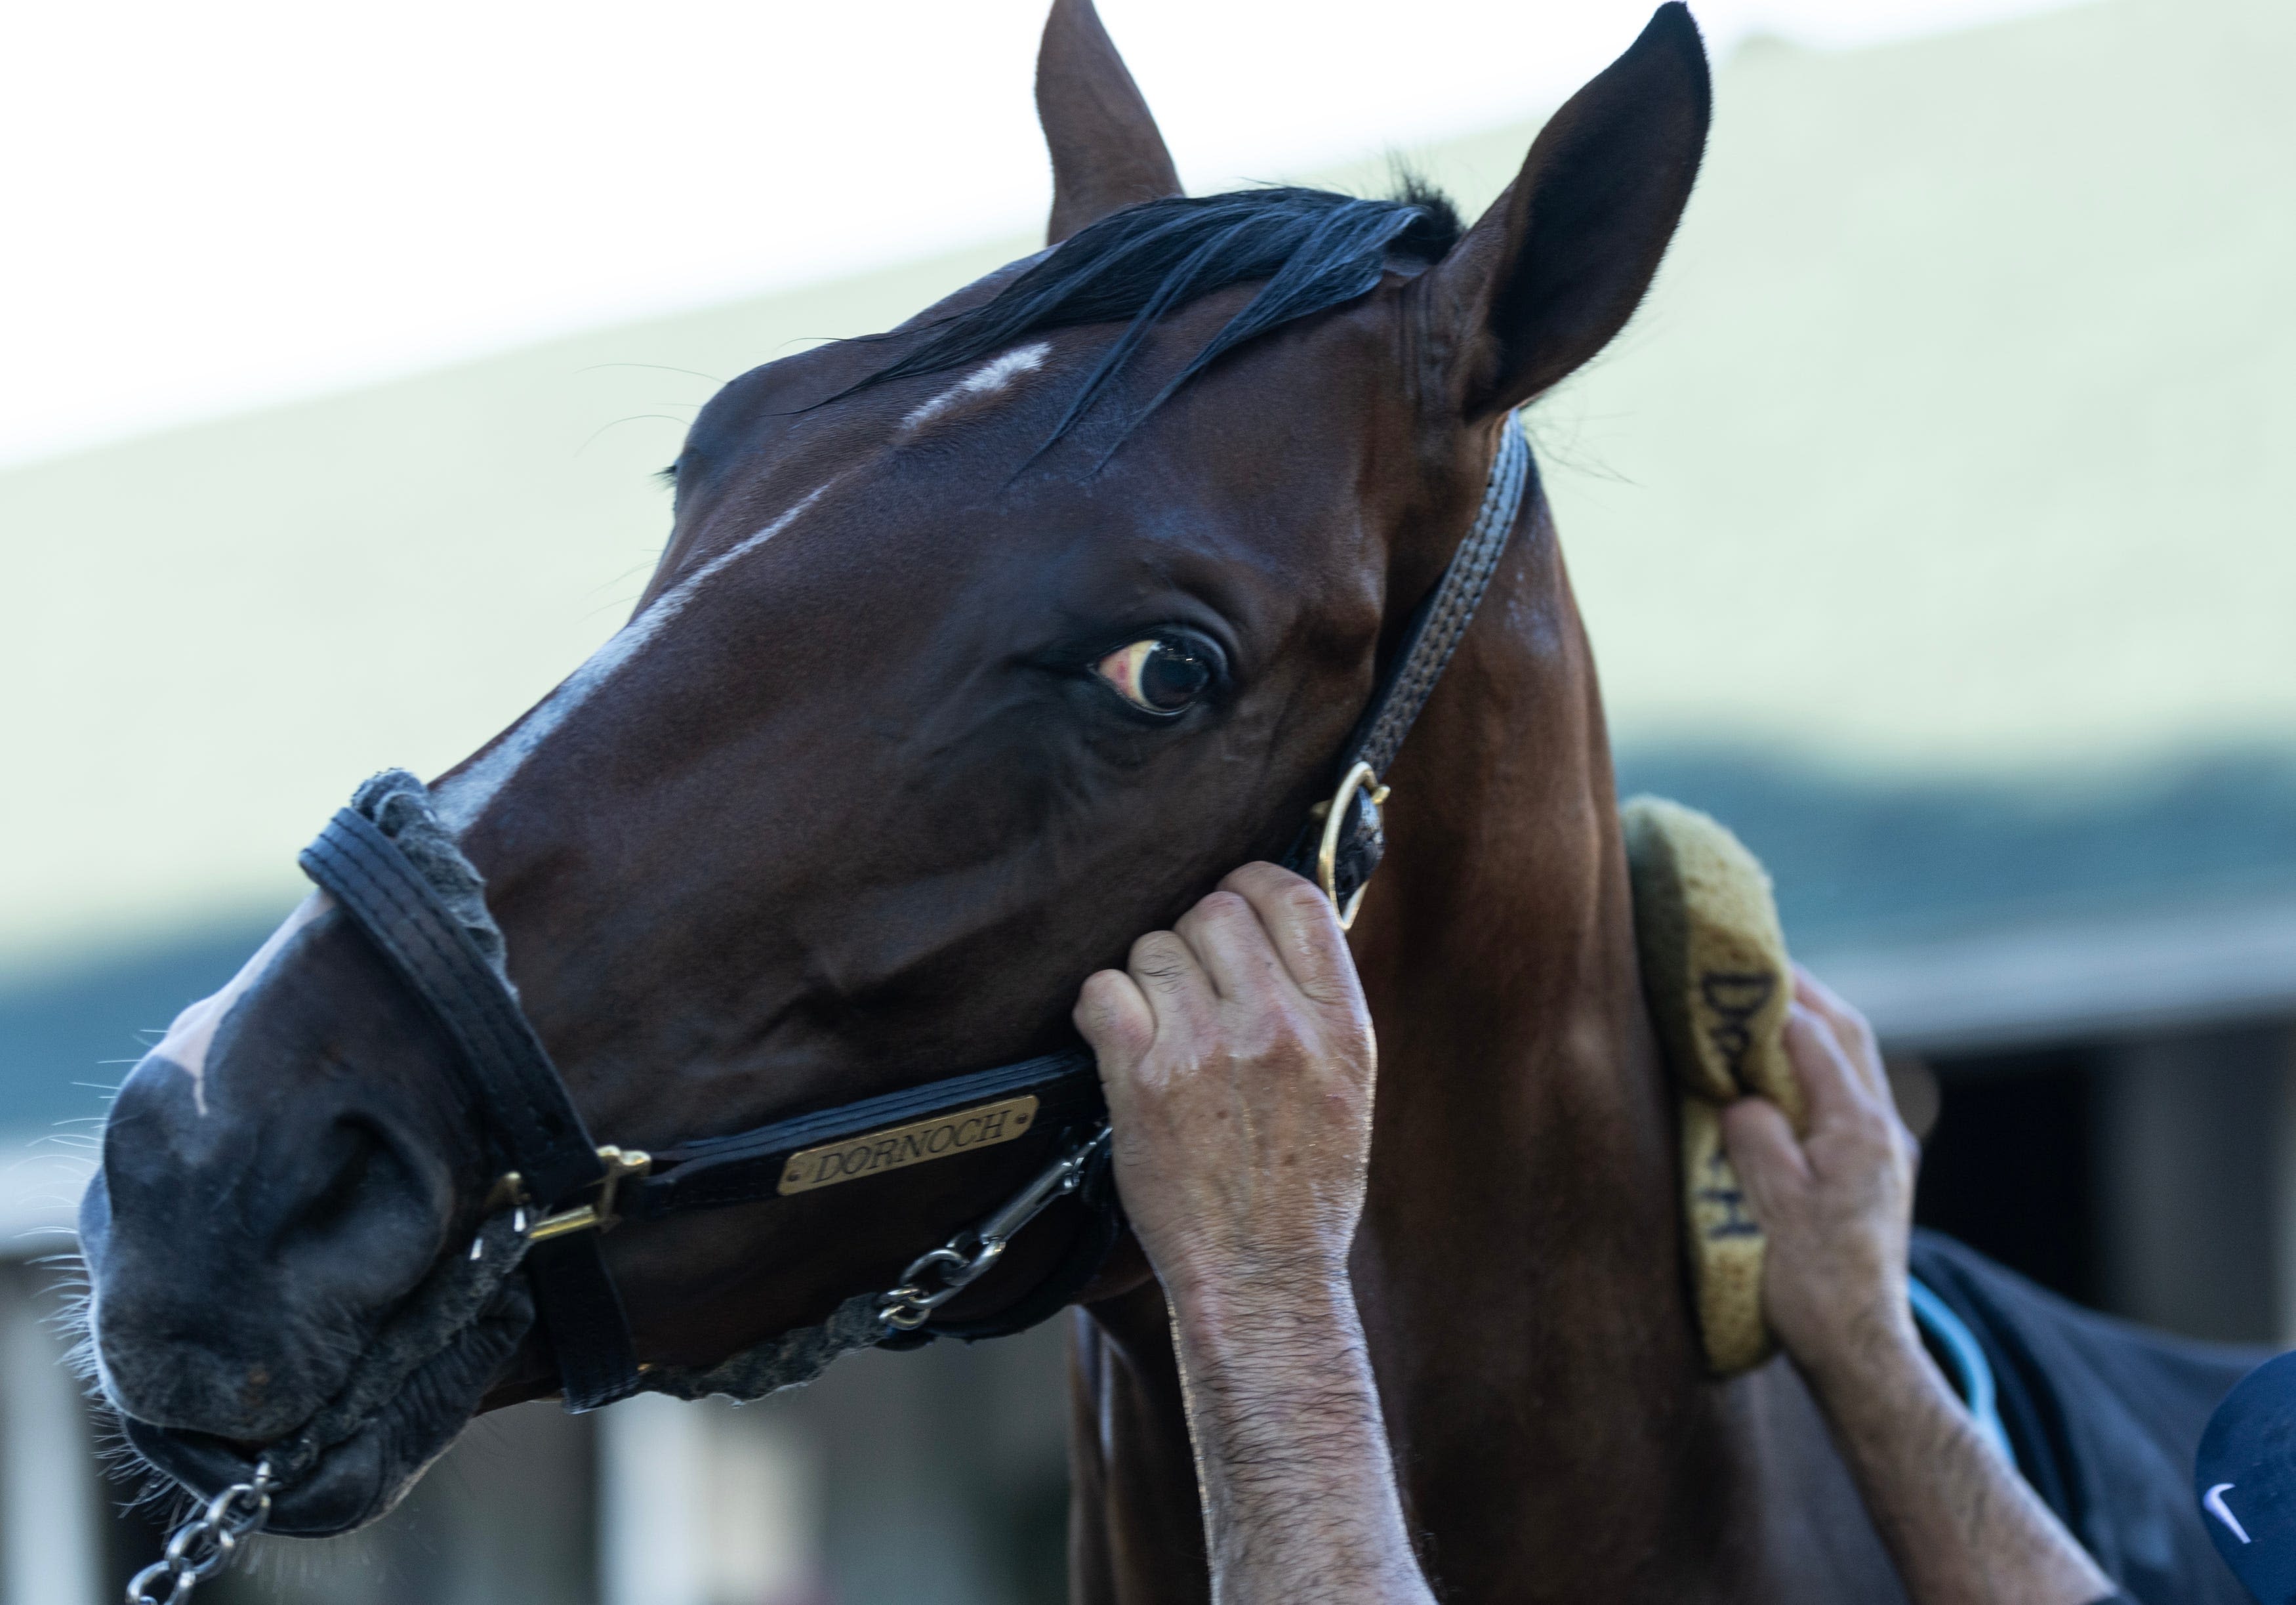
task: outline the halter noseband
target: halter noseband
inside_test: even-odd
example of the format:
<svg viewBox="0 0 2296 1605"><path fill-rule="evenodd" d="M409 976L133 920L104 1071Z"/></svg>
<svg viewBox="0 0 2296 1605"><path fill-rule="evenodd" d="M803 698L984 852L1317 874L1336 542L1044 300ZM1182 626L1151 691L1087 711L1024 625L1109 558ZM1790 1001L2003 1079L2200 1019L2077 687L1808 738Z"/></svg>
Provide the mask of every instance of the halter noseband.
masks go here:
<svg viewBox="0 0 2296 1605"><path fill-rule="evenodd" d="M595 1143L507 980L414 856L365 812L341 810L299 858L305 872L337 901L450 1035L467 1090L507 1165L489 1207L518 1210L529 1244L523 1263L570 1411L595 1409L643 1386L625 1314L599 1248L599 1233L619 1220L654 1220L695 1209L797 1198L851 1173L874 1173L961 1149L1029 1140L1055 1156L1000 1209L912 1263L898 1286L876 1300L882 1346L1004 1335L1037 1323L1070 1302L1097 1272L1121 1225L1107 1161L1109 1130L1092 1054L1081 1048L920 1085L650 1154ZM1384 851L1382 780L1473 617L1517 521L1534 469L1518 417L1506 416L1478 514L1434 590L1417 608L1394 659L1339 757L1337 787L1301 831L1284 862L1315 879L1349 925ZM1074 1195L1087 1207L1088 1222L1061 1263L1012 1307L983 1321L938 1321L935 1313L996 1264L1014 1236L1054 1200Z"/></svg>

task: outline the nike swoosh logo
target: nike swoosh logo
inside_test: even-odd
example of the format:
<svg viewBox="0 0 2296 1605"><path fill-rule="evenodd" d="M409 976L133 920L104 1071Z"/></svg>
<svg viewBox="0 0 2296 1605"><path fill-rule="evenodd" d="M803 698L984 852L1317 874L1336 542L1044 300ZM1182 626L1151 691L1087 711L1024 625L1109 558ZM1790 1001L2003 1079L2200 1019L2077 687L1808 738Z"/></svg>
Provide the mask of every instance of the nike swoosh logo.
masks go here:
<svg viewBox="0 0 2296 1605"><path fill-rule="evenodd" d="M2242 1525L2225 1502L2222 1495L2236 1485L2227 1482L2211 1486L2203 1496L2202 1504L2207 1510L2223 1522L2244 1545L2252 1542Z"/></svg>

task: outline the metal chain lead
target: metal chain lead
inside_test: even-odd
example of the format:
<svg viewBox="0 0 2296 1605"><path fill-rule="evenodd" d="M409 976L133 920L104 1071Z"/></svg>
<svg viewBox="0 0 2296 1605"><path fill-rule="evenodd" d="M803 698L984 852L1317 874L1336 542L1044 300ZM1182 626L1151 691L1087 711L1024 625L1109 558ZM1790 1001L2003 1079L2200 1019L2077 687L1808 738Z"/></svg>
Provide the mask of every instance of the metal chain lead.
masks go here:
<svg viewBox="0 0 2296 1605"><path fill-rule="evenodd" d="M882 1296L878 1320L896 1331L912 1331L923 1325L932 1313L992 1268L1013 1237L1054 1200L1077 1190L1091 1161L1110 1143L1110 1129L1104 1120L1089 1138L1061 1156L980 1224L959 1232L946 1244L918 1257L903 1273L900 1284ZM939 1285L929 1288L923 1284L929 1273Z"/></svg>
<svg viewBox="0 0 2296 1605"><path fill-rule="evenodd" d="M259 1533L266 1523L276 1483L270 1460L259 1461L251 1481L232 1485L212 1498L199 1516L181 1526L170 1537L161 1560L138 1572L127 1586L127 1605L185 1605L199 1584L224 1567L241 1542ZM170 1584L164 1597L154 1592L164 1581Z"/></svg>
<svg viewBox="0 0 2296 1605"><path fill-rule="evenodd" d="M897 1331L913 1330L996 1263L1011 1239L1055 1200L1080 1187L1087 1168L1111 1140L1104 1120L1090 1136L1055 1160L988 1217L912 1263L898 1286L882 1296L879 1320ZM127 1584L125 1605L187 1605L199 1584L220 1570L242 1541L261 1532L270 1515L273 1494L281 1485L270 1457L258 1461L251 1480L230 1486L209 1500L201 1514L175 1530L160 1560L139 1571ZM939 1286L922 1285L930 1272Z"/></svg>

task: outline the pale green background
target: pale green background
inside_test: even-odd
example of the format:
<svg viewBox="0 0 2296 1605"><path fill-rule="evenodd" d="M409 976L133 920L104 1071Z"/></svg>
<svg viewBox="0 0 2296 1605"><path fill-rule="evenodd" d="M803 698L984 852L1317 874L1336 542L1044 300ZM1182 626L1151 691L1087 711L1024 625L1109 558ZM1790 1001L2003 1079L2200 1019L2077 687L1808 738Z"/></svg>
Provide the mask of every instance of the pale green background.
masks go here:
<svg viewBox="0 0 2296 1605"><path fill-rule="evenodd" d="M1634 750L1718 749L1816 765L1816 772L1979 785L2112 775L2216 752L2296 750L2296 458L2292 458L2296 122L2296 9L2276 0L2111 0L2000 27L1844 55L1755 43L1721 68L1711 160L1658 292L1611 354L1538 410L1535 423L1620 738ZM513 718L617 626L667 528L667 494L652 478L716 383L812 340L876 329L1032 243L1021 239L824 287L556 342L401 383L178 432L0 475L7 786L0 786L0 974L20 984L75 969L115 943L254 918L295 895L294 852L362 775L389 763L436 772ZM1474 208L1512 173L1529 126L1416 153Z"/></svg>

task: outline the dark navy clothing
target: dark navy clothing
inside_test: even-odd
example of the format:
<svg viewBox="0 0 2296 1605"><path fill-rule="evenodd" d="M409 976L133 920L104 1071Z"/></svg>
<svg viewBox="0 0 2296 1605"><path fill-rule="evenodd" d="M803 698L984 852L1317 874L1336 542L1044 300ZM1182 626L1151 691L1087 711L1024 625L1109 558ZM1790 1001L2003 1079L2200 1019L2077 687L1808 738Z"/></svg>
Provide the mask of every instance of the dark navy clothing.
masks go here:
<svg viewBox="0 0 2296 1605"><path fill-rule="evenodd" d="M1994 1375L1998 1411L2021 1474L2134 1605L2253 1605L2251 1598L2218 1554L2191 1481L2203 1430L2218 1404L2269 1352L2169 1338L2074 1306L1946 1237L1916 1231L1910 1269L1959 1316L1980 1343ZM2266 1605L2288 1605L2285 1594Z"/></svg>
<svg viewBox="0 0 2296 1605"><path fill-rule="evenodd" d="M2245 1378L2218 1407L2202 1438L2192 1494L2202 1510L2203 1525L2220 1554L2262 1605L2296 1605L2296 1353L2269 1361Z"/></svg>

